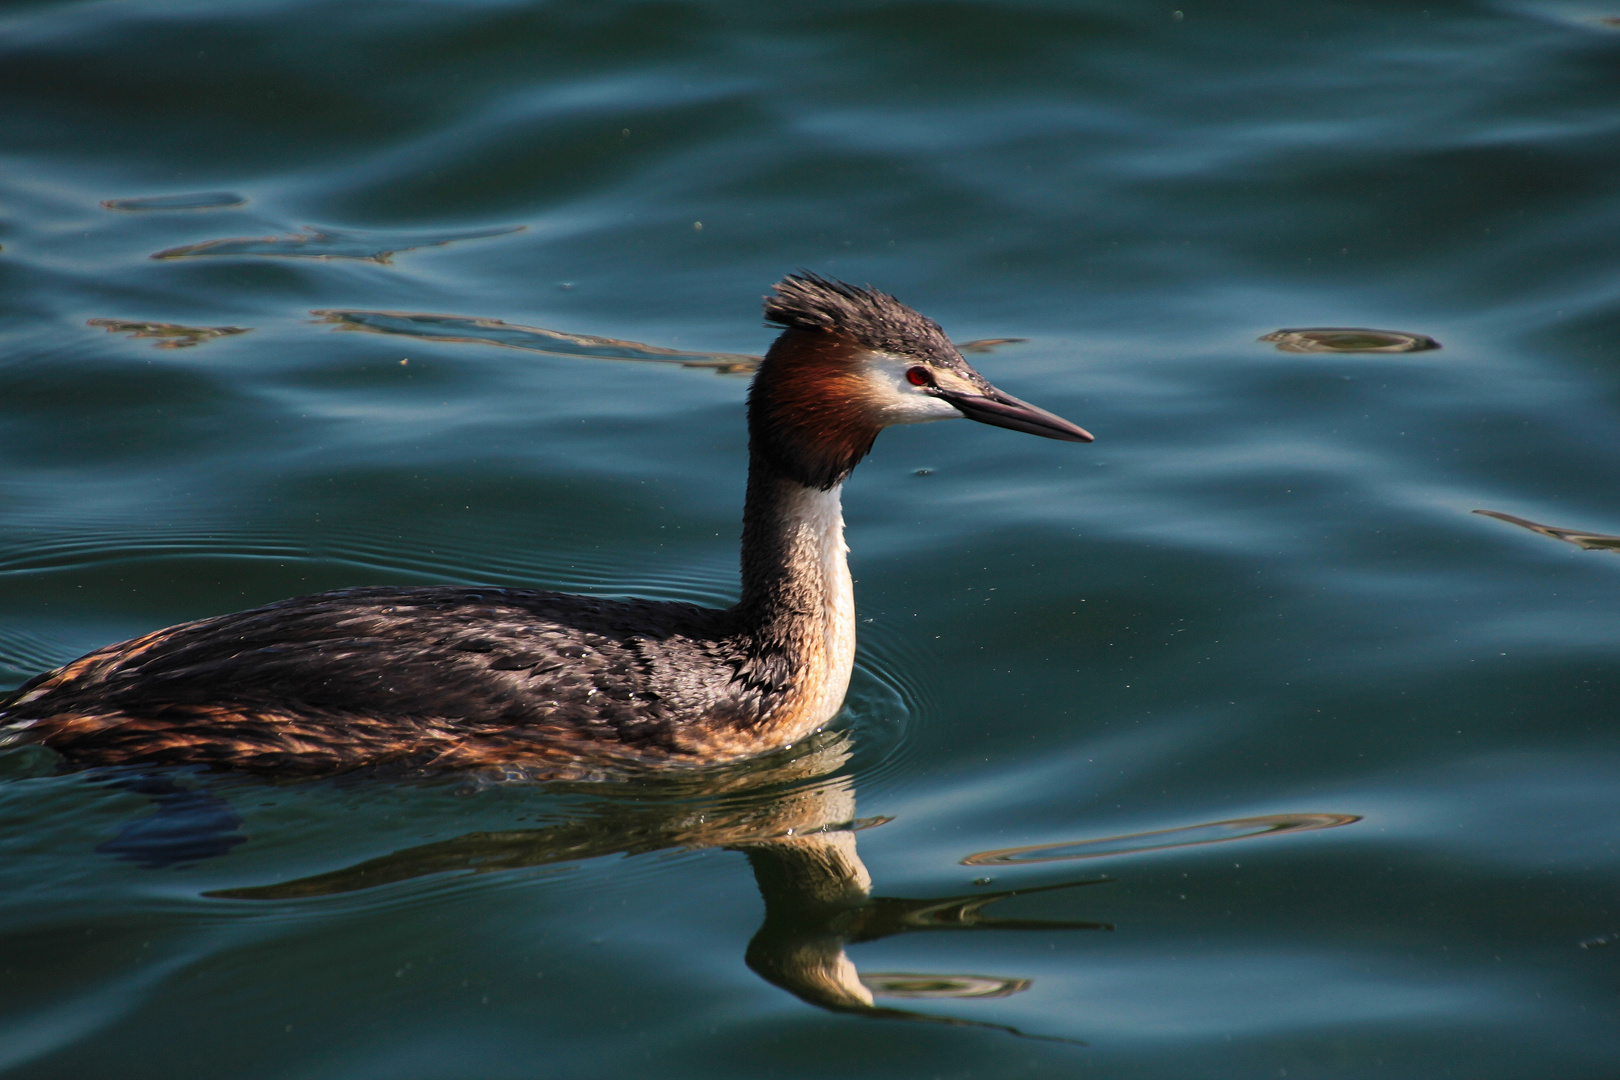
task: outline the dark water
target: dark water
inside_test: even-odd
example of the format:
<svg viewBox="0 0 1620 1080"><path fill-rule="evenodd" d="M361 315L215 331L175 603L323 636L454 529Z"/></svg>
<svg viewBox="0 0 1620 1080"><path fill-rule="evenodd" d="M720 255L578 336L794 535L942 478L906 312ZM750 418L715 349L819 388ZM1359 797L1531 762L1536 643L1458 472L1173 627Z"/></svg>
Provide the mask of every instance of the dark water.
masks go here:
<svg viewBox="0 0 1620 1080"><path fill-rule="evenodd" d="M0 678L7 687L95 646L179 621L347 583L481 582L724 602L734 593L747 357L765 347L758 297L795 267L877 284L938 318L956 339L1027 338L972 358L994 382L1094 430L1089 448L958 423L888 432L845 492L864 638L840 733L754 770L660 784L576 788L365 781L280 785L177 775L130 787L14 753L0 760L0 917L5 993L0 1059L15 1077L1345 1077L1596 1078L1620 1075L1620 767L1615 650L1620 634L1620 29L1611 3L1032 3L11 2L0 19ZM1320 327L1430 335L1438 351L1281 351L1262 334Z"/></svg>

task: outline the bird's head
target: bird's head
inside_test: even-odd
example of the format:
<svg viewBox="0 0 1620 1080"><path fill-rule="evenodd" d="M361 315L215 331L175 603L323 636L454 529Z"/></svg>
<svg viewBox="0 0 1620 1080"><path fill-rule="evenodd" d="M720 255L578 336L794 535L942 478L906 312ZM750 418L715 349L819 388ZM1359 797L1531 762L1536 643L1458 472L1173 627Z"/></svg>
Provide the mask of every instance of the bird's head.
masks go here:
<svg viewBox="0 0 1620 1080"><path fill-rule="evenodd" d="M784 329L767 354L749 391L749 421L754 447L780 469L807 486L828 489L846 478L885 426L962 418L1064 441L1091 442L1087 431L1053 414L996 389L965 361L938 324L885 293L804 273L791 275L775 285L764 306L766 320Z"/></svg>

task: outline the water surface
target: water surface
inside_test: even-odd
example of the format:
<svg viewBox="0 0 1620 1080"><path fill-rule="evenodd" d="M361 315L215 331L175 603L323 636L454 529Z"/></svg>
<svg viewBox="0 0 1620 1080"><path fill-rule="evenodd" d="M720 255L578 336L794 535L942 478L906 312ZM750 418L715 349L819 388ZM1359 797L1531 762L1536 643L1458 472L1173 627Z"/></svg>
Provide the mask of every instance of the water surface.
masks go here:
<svg viewBox="0 0 1620 1080"><path fill-rule="evenodd" d="M726 603L734 594L747 366L770 342L757 305L768 284L797 267L882 287L940 320L955 341L1020 338L970 358L996 384L1093 430L1091 447L953 423L887 432L845 491L862 635L855 687L835 733L750 771L601 788L353 781L287 785L175 774L168 795L15 753L0 760L0 928L7 956L0 1061L8 1075L250 1078L1284 1076L1611 1078L1620 1069L1616 639L1620 637L1620 361L1620 9L1603 3L1235 3L1204 9L1111 2L618 3L34 0L0 16L0 684L166 624L341 585L475 582ZM1258 339L1282 328L1364 328L1434 339L1427 352L1284 352ZM165 837L213 839L159 866Z"/></svg>

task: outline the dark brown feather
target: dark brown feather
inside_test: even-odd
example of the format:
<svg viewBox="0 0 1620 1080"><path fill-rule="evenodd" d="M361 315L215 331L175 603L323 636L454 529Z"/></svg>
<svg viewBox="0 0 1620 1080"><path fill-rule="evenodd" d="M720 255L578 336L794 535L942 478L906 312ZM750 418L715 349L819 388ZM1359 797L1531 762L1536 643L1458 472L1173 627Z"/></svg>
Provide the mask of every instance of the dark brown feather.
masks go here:
<svg viewBox="0 0 1620 1080"><path fill-rule="evenodd" d="M751 650L723 612L677 603L621 602L526 590L358 588L284 601L258 609L187 623L101 650L33 680L0 701L0 727L51 746L78 764L120 764L134 761L212 764L263 772L321 774L366 765L448 768L507 766L546 769L573 761L709 760L718 751L709 724L724 718L733 757L767 748L772 695L737 677L737 657Z"/></svg>

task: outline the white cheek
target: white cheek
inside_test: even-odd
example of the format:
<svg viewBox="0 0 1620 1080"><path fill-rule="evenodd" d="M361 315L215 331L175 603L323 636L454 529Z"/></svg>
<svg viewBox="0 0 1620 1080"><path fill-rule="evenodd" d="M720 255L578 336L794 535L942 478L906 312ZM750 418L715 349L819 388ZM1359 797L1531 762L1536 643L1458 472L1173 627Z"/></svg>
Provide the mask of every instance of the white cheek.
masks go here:
<svg viewBox="0 0 1620 1080"><path fill-rule="evenodd" d="M959 418L963 416L954 406L910 383L905 374L915 364L879 363L869 370L878 401L877 420L886 426Z"/></svg>

